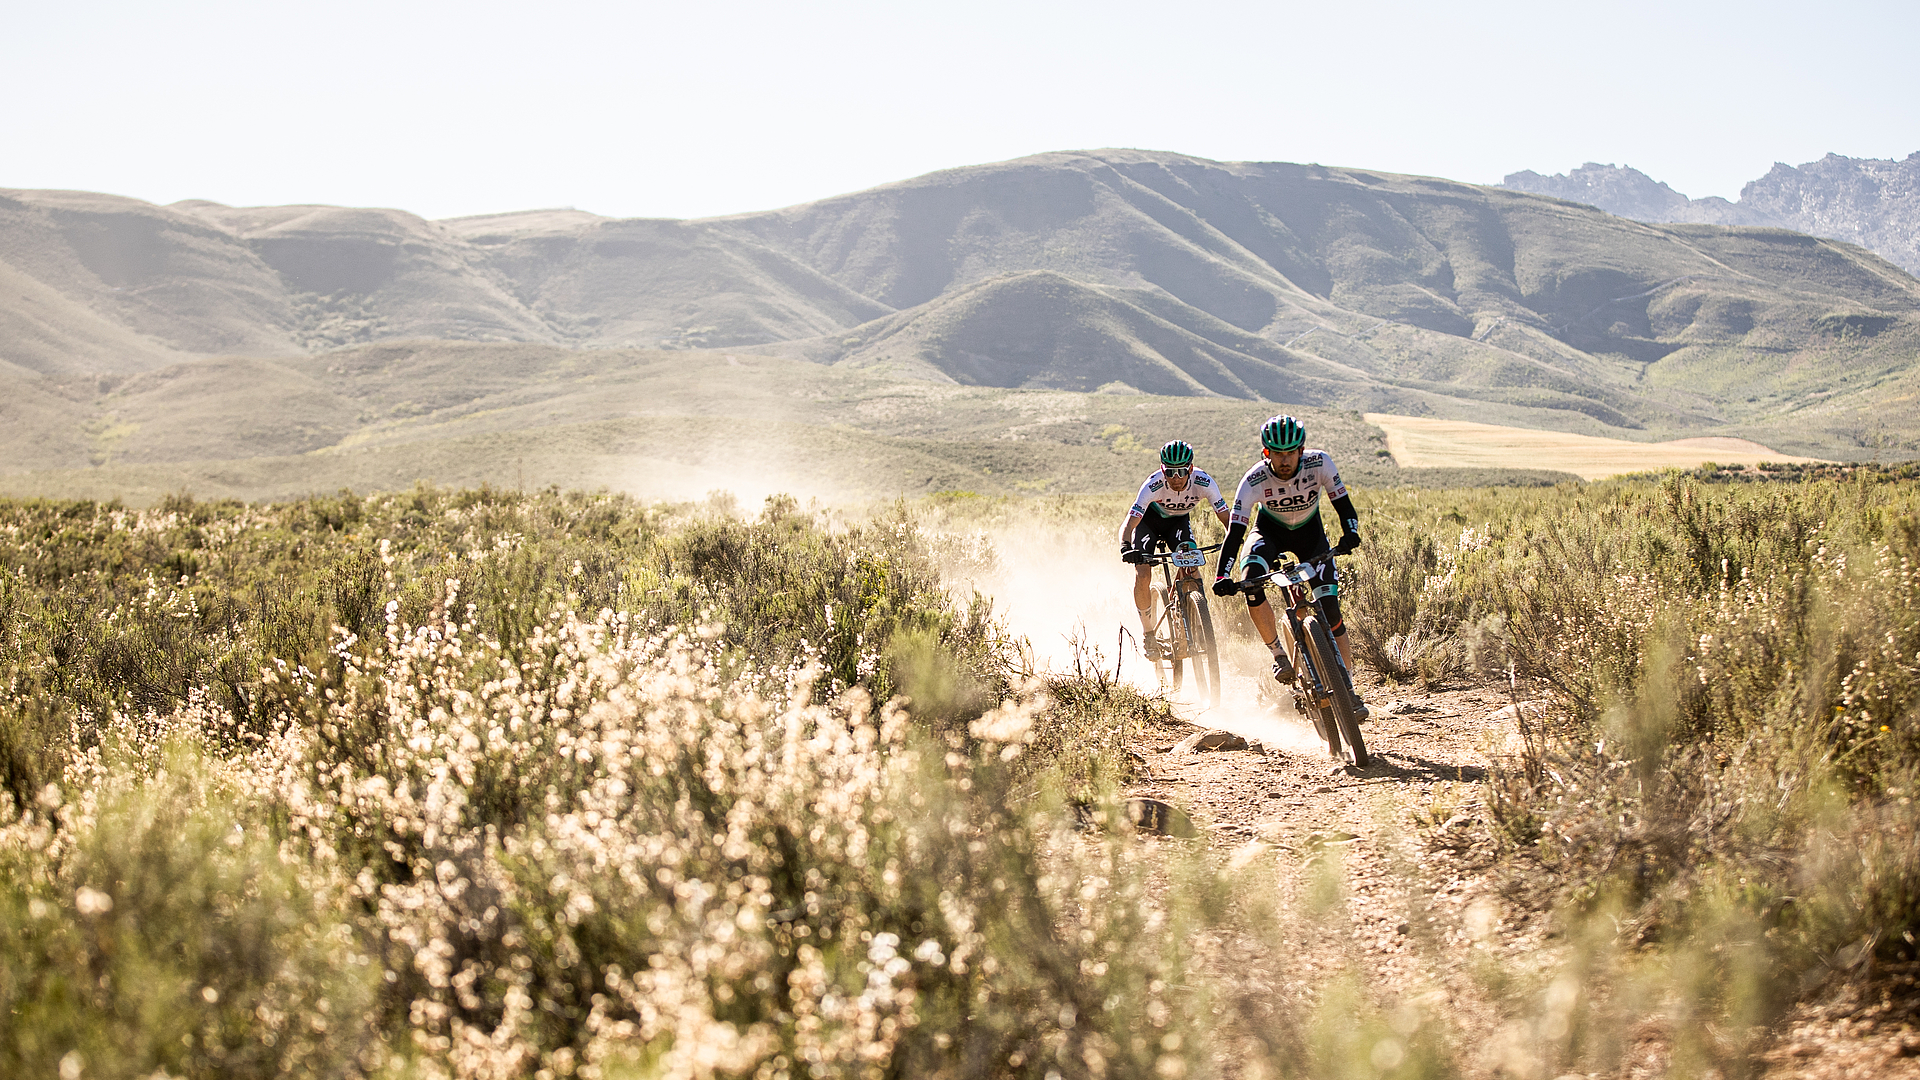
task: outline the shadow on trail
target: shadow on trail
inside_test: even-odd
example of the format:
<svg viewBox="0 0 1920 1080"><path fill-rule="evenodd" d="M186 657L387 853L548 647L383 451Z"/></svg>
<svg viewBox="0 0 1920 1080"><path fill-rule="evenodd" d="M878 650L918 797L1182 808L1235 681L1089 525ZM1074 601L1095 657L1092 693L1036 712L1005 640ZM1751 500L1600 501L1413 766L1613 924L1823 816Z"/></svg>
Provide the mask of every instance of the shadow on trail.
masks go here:
<svg viewBox="0 0 1920 1080"><path fill-rule="evenodd" d="M1477 783L1485 780L1488 774L1486 766L1478 764L1464 764L1437 762L1417 755L1399 751L1376 751L1371 752L1372 760L1366 769L1345 768L1346 773L1375 783L1460 781Z"/></svg>

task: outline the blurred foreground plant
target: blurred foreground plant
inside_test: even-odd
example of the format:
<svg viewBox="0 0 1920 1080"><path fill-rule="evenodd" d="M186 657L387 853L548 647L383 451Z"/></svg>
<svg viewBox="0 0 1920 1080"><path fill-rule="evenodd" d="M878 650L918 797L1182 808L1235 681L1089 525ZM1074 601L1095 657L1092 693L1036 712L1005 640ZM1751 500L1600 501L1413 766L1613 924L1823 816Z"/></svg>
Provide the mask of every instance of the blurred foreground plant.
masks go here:
<svg viewBox="0 0 1920 1080"><path fill-rule="evenodd" d="M322 646L267 658L238 698L189 686L169 707L135 711L116 676L84 651L71 654L105 713L47 701L48 681L73 675L40 653L51 627L43 621L9 638L15 679L6 703L23 761L0 800L0 1000L16 1021L0 1043L6 1072L40 1076L1192 1076L1206 1068L1209 1003L1185 972L1193 927L1226 918L1228 892L1197 854L1147 861L1112 801L1076 817L1046 759L1072 750L1044 685L999 684L981 615L954 614L917 561L904 523L831 532L780 507L756 522L650 519L645 560L586 547L556 574L513 527L534 527L549 508L447 499L436 515L401 503L401 523L455 539L446 551L359 540L332 565L335 630ZM205 568L132 599L135 625L174 618L194 646L259 649L249 615L226 629L201 617L230 597ZM29 607L80 582L110 604L122 570L46 571L71 556L51 537L21 543L42 568ZM277 527L271 514L238 511L213 551L247 574L232 544ZM892 683L925 694L928 720L868 688ZM830 614L770 597L812 566L809 596ZM38 745L27 725L64 717L67 735ZM1150 892L1150 873L1173 873L1175 889ZM611 599L595 615L577 614L586 597Z"/></svg>

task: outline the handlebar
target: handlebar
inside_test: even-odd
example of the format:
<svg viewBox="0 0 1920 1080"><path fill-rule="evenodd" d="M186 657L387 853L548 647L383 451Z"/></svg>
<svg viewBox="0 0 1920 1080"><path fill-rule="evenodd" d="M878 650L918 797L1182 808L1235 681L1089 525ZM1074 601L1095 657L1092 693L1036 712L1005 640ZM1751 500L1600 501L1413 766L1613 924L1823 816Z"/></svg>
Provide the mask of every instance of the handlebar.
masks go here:
<svg viewBox="0 0 1920 1080"><path fill-rule="evenodd" d="M1200 556L1199 561L1191 563L1192 566L1205 566L1204 555L1217 551L1224 545L1218 543L1204 547L1183 548L1169 551L1140 552L1142 565L1155 566L1173 562L1177 565L1183 565L1175 561L1177 556Z"/></svg>
<svg viewBox="0 0 1920 1080"><path fill-rule="evenodd" d="M1308 568L1314 568L1335 558L1339 553L1332 550L1307 559L1282 563L1263 574L1246 578L1235 583L1235 592L1244 592L1263 587L1277 578L1284 578L1290 582L1294 581L1294 574ZM1300 584L1310 579L1312 573L1301 575Z"/></svg>

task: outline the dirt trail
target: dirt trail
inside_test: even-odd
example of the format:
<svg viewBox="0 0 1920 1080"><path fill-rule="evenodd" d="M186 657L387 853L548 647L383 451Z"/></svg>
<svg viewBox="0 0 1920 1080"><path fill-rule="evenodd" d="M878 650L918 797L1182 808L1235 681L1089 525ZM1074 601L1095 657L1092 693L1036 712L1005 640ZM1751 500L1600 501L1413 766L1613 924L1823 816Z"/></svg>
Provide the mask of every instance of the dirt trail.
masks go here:
<svg viewBox="0 0 1920 1080"><path fill-rule="evenodd" d="M1420 692L1361 683L1375 716L1362 727L1373 761L1363 770L1336 763L1306 720L1282 705L1258 704L1262 688L1252 676L1230 678L1219 709L1179 703L1175 710L1189 726L1148 731L1133 747L1146 762L1147 778L1129 793L1162 799L1186 808L1212 844L1235 847L1257 840L1278 848L1275 872L1282 920L1264 943L1244 942L1221 956L1218 976L1279 1008L1309 1013L1340 975L1353 979L1378 1008L1393 1018L1396 1032L1375 1048L1381 1062L1406 1051L1403 1040L1422 1027L1437 1029L1469 1071L1534 1075L1539 1067L1522 1029L1508 1028L1472 974L1476 961L1496 957L1509 962L1540 945L1537 928L1514 921L1494 899L1490 886L1458 859L1429 850L1417 825L1437 826L1477 801L1493 755L1506 749L1514 731L1506 698L1492 687ZM1173 752L1179 736L1218 727L1261 742L1260 750ZM1308 895L1321 868L1337 869L1339 901L1321 908Z"/></svg>
<svg viewBox="0 0 1920 1080"><path fill-rule="evenodd" d="M1519 985L1547 983L1561 950L1544 913L1503 895L1483 854L1465 849L1490 766L1518 748L1511 699L1497 686L1425 691L1362 684L1375 716L1362 727L1373 761L1363 770L1334 763L1306 720L1277 705L1251 705L1262 688L1253 677L1237 677L1224 688L1221 708L1176 701L1182 724L1147 730L1133 745L1149 775L1129 792L1186 807L1212 847L1242 850L1251 840L1275 845L1279 924L1257 939L1225 943L1212 962L1214 976L1256 1002L1255 1008L1309 1014L1343 976L1356 982L1393 1028L1372 1048L1375 1066L1406 1052L1406 1040L1422 1028L1436 1035L1468 1076L1571 1077L1541 1055L1553 1022ZM1761 1055L1758 1072L1768 1079L1920 1078L1920 963L1890 973L1886 988L1798 1006L1786 1017ZM1668 1074L1668 1039L1651 1018L1632 1033L1618 1077L1654 1077ZM1173 752L1180 738L1217 727L1263 743L1259 750ZM1319 907L1311 895L1318 869L1335 870L1340 899ZM1237 1063L1223 1055L1222 1073L1239 1076Z"/></svg>
<svg viewBox="0 0 1920 1080"><path fill-rule="evenodd" d="M1418 1025L1440 1023L1460 1048L1489 1043L1499 1021L1467 974L1477 942L1507 952L1475 876L1424 850L1415 833L1415 814L1448 816L1450 806L1476 799L1492 753L1506 744L1513 724L1495 715L1507 699L1490 688L1418 694L1362 684L1376 716L1363 729L1374 760L1366 770L1349 769L1329 758L1325 745L1263 674L1265 652L1244 631L1244 604L1212 604L1226 671L1219 707L1172 697L1181 725L1145 729L1130 739L1147 774L1128 794L1161 799L1189 811L1212 845L1226 851L1256 840L1271 845L1282 925L1221 947L1215 975L1261 1008L1310 1010L1341 972L1351 972L1383 1010L1398 1009L1409 1036ZM976 583L1016 634L1028 640L1035 665L1061 670L1092 665L1152 693L1159 682L1137 648L1138 621L1130 599L1132 573L1097 535L1066 539L996 538L1000 551L1021 553ZM1171 752L1183 735L1218 727L1261 742L1265 751ZM1337 861L1342 899L1333 910L1307 914L1315 869ZM1483 1070L1515 1064L1481 1050L1460 1049Z"/></svg>
<svg viewBox="0 0 1920 1080"><path fill-rule="evenodd" d="M1180 724L1143 729L1130 739L1146 774L1129 792L1186 808L1216 851L1245 851L1250 841L1271 845L1279 924L1217 945L1209 966L1254 1012L1308 1014L1345 978L1387 1017L1391 1029L1371 1049L1373 1064L1383 1072L1418 1038L1435 1034L1467 1075L1551 1078L1562 1074L1541 1053L1552 1029L1537 1000L1560 950L1541 913L1501 895L1483 848L1473 849L1489 768L1519 747L1507 687L1496 685L1420 690L1359 679L1375 716L1362 729L1374 761L1364 770L1333 762L1316 733L1260 676L1264 652L1241 631L1242 605L1213 604L1227 671L1218 708L1173 698ZM1136 647L1130 568L1119 563L1105 535L995 537L1000 552L1019 554L976 582L1015 633L1028 638L1035 663L1061 671L1091 664L1151 692L1159 685ZM1868 1015L1889 1007L1866 1002L1800 1007L1782 1026L1762 1060L1766 1077L1920 1076L1920 1035L1899 1016ZM1619 1076L1665 1075L1665 1042L1650 1019L1647 1033L1632 1033ZM1262 742L1263 750L1171 752L1183 736L1216 727ZM1315 892L1329 870L1339 886L1333 901ZM1223 1048L1222 1073L1241 1076L1241 1066Z"/></svg>

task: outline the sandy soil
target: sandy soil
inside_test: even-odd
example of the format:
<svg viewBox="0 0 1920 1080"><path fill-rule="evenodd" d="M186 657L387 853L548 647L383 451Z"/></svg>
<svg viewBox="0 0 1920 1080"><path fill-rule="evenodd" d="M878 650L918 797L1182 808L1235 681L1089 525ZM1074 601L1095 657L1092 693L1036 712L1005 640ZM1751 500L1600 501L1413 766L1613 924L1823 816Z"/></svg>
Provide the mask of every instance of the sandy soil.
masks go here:
<svg viewBox="0 0 1920 1080"><path fill-rule="evenodd" d="M1572 473L1588 480L1671 467L1693 468L1709 461L1725 464L1756 465L1762 462L1805 462L1814 460L1783 455L1753 441L1725 437L1698 437L1659 443L1641 443L1581 435L1430 418L1368 413L1364 419L1386 431L1388 450L1401 467L1487 467L1544 469Z"/></svg>

